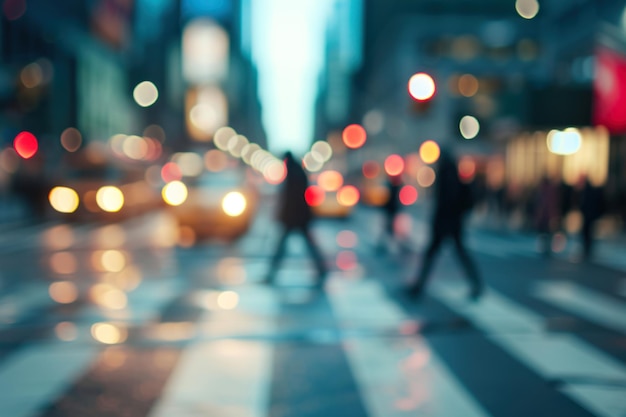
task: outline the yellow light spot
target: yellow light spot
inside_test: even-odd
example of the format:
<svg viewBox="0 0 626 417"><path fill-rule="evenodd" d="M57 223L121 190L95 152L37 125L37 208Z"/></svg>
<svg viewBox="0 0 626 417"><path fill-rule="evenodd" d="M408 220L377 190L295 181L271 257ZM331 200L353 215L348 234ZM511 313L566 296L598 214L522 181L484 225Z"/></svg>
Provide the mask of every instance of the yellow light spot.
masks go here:
<svg viewBox="0 0 626 417"><path fill-rule="evenodd" d="M332 192L338 190L343 184L344 180L343 176L340 172L332 170L328 170L319 174L317 181L319 186L325 191Z"/></svg>
<svg viewBox="0 0 626 417"><path fill-rule="evenodd" d="M115 250L107 250L95 253L100 256L100 264L105 271L110 272L119 272L123 270L126 265L126 256L121 251Z"/></svg>
<svg viewBox="0 0 626 417"><path fill-rule="evenodd" d="M77 300L78 296L78 291L76 287L72 282L65 281L61 281L52 283L49 287L49 294L52 300L58 303L63 304L68 304L72 303Z"/></svg>
<svg viewBox="0 0 626 417"><path fill-rule="evenodd" d="M227 194L222 201L222 208L227 215L234 217L241 215L245 210L247 205L245 196L239 192L234 191Z"/></svg>
<svg viewBox="0 0 626 417"><path fill-rule="evenodd" d="M99 207L104 211L109 212L116 212L120 211L124 204L124 196L121 190L114 186L102 186L96 193L96 202Z"/></svg>
<svg viewBox="0 0 626 417"><path fill-rule="evenodd" d="M61 186L52 188L49 194L49 202L53 209L61 213L72 213L76 211L78 207L79 203L79 197L76 191L71 188L67 187L59 187Z"/></svg>
<svg viewBox="0 0 626 417"><path fill-rule="evenodd" d="M69 248L74 242L74 233L70 226L66 225L58 225L51 228L44 232L42 236L43 243L45 247L51 250L61 250Z"/></svg>
<svg viewBox="0 0 626 417"><path fill-rule="evenodd" d="M440 153L440 147L435 141L431 140L426 140L428 141L423 142L419 149L419 153L421 158L423 162L427 164L431 164L435 162L439 159Z"/></svg>
<svg viewBox="0 0 626 417"><path fill-rule="evenodd" d="M217 305L222 309L227 310L231 310L236 308L239 302L239 296L236 292L232 291L224 291L218 295L217 300Z"/></svg>
<svg viewBox="0 0 626 417"><path fill-rule="evenodd" d="M337 193L337 201L342 205L347 207L351 207L357 204L360 198L360 194L357 188L351 185L347 185L339 189Z"/></svg>
<svg viewBox="0 0 626 417"><path fill-rule="evenodd" d="M121 225L117 224L112 224L103 227L95 231L93 236L95 244L99 247L107 247L111 248L118 247L122 246L126 241L126 233L124 229Z"/></svg>
<svg viewBox="0 0 626 417"><path fill-rule="evenodd" d="M172 181L165 185L162 190L162 197L166 203L172 206L177 206L183 204L186 200L188 196L188 190L185 184L179 181Z"/></svg>
<svg viewBox="0 0 626 417"><path fill-rule="evenodd" d="M123 310L127 305L127 297L125 293L112 285L104 283L100 283L93 286L90 291L90 297L94 303L102 307L112 310Z"/></svg>
<svg viewBox="0 0 626 417"><path fill-rule="evenodd" d="M275 159L270 162L266 164L263 170L263 175L266 181L271 184L278 184L283 181L286 175L286 169L284 165L281 161Z"/></svg>
<svg viewBox="0 0 626 417"><path fill-rule="evenodd" d="M95 323L91 328L91 333L93 338L99 342L105 344L116 344L121 343L125 341L127 337L127 331L113 324L109 323Z"/></svg>

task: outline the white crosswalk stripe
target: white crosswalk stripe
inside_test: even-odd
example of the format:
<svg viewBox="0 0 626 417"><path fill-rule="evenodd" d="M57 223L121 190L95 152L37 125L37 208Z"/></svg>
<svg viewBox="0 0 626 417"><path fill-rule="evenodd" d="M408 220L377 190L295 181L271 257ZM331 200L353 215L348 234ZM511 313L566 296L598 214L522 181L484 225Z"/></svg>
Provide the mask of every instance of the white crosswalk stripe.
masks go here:
<svg viewBox="0 0 626 417"><path fill-rule="evenodd" d="M405 339L348 337L344 344L345 351L370 416L375 417L396 417L412 415L435 416L461 416L480 417L488 415L464 388L458 382L426 342L418 338ZM359 281L342 285L336 285L329 294L335 313L342 327L346 330L363 325L364 320L377 330L395 330L411 319L385 296L382 287L374 281Z"/></svg>
<svg viewBox="0 0 626 417"><path fill-rule="evenodd" d="M603 417L623 417L626 413L626 386L616 387L610 383L603 387L583 384L577 385L575 381L568 383L570 377L587 379L593 381L626 381L626 367L602 352L583 342L574 336L563 334L552 334L546 331L545 320L533 312L493 291L489 292L481 302L476 304L463 301L462 295L453 288L433 284L433 292L435 296L456 311L470 318L475 324L486 332L489 338L531 369L548 379L559 379L565 382L561 390L585 408ZM527 330L529 334L507 334L505 330L507 326L500 317L510 317L521 327Z"/></svg>

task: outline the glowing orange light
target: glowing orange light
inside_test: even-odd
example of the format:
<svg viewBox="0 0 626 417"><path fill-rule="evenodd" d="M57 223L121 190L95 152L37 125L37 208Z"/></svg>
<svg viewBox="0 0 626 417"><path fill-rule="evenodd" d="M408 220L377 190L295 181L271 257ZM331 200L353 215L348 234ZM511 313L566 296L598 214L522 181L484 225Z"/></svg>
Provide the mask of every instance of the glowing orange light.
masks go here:
<svg viewBox="0 0 626 417"><path fill-rule="evenodd" d="M423 101L431 99L434 95L436 91L436 87L433 78L429 75L425 73L415 73L410 79L408 85L409 94L415 99L419 101Z"/></svg>
<svg viewBox="0 0 626 417"><path fill-rule="evenodd" d="M472 97L478 92L479 88L479 82L476 77L470 74L465 74L458 78L458 89L461 94L466 97Z"/></svg>
<svg viewBox="0 0 626 417"><path fill-rule="evenodd" d="M319 186L325 191L329 191L330 192L338 190L343 184L344 180L342 174L337 171L332 170L328 170L323 172L319 174L317 181Z"/></svg>
<svg viewBox="0 0 626 417"><path fill-rule="evenodd" d="M380 171L380 166L377 162L373 161L367 161L363 163L362 170L364 177L369 179L373 179L377 177L379 175Z"/></svg>
<svg viewBox="0 0 626 417"><path fill-rule="evenodd" d="M343 132L342 137L344 143L348 148L355 149L361 147L365 143L367 135L365 129L361 125L353 124L346 127Z"/></svg>
<svg viewBox="0 0 626 417"><path fill-rule="evenodd" d="M418 192L416 188L410 185L406 185L401 188L399 195L399 199L402 204L407 206L413 204L417 201L418 197Z"/></svg>
<svg viewBox="0 0 626 417"><path fill-rule="evenodd" d="M388 175L392 176L396 176L402 174L405 166L404 161L402 157L396 154L392 154L385 159L384 165L385 171Z"/></svg>
<svg viewBox="0 0 626 417"><path fill-rule="evenodd" d="M325 192L322 188L318 186L312 185L307 188L305 192L305 199L308 205L313 207L318 206L322 204L325 198Z"/></svg>
<svg viewBox="0 0 626 417"><path fill-rule="evenodd" d="M337 192L337 200L341 205L349 207L356 205L359 202L360 194L357 188L351 185L347 185L340 188Z"/></svg>
<svg viewBox="0 0 626 417"><path fill-rule="evenodd" d="M38 142L36 138L32 133L24 131L20 133L15 137L14 142L14 148L18 155L25 159L29 159L37 152L38 148Z"/></svg>
<svg viewBox="0 0 626 417"><path fill-rule="evenodd" d="M182 178L182 172L180 168L176 163L172 162L167 162L169 163L164 164L161 170L161 176L164 182L180 181Z"/></svg>
<svg viewBox="0 0 626 417"><path fill-rule="evenodd" d="M435 162L439 159L440 155L440 147L435 141L431 140L426 140L428 141L423 142L419 149L419 153L421 158L423 162L427 164L431 164Z"/></svg>

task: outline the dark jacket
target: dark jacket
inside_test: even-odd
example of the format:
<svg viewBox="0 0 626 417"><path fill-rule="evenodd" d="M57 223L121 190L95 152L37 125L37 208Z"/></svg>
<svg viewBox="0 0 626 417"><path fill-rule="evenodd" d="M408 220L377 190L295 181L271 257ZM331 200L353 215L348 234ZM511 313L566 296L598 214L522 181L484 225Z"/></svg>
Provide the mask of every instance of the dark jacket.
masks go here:
<svg viewBox="0 0 626 417"><path fill-rule="evenodd" d="M287 229L307 227L313 217L311 208L305 199L305 193L309 184L307 175L301 165L290 154L285 157L285 162L287 173L279 197L277 217L278 221L284 225Z"/></svg>

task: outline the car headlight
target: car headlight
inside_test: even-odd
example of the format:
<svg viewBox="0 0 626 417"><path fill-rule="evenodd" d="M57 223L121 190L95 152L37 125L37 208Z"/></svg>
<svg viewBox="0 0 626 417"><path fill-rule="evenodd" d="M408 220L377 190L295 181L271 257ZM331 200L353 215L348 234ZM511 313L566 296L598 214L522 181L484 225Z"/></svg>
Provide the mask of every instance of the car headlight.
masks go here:
<svg viewBox="0 0 626 417"><path fill-rule="evenodd" d="M235 191L227 193L222 200L222 209L227 215L232 217L236 217L240 215L245 211L247 204L246 198L242 193Z"/></svg>

